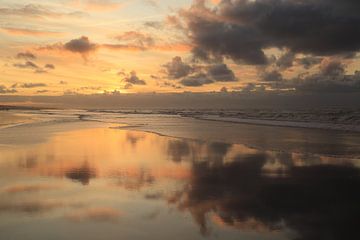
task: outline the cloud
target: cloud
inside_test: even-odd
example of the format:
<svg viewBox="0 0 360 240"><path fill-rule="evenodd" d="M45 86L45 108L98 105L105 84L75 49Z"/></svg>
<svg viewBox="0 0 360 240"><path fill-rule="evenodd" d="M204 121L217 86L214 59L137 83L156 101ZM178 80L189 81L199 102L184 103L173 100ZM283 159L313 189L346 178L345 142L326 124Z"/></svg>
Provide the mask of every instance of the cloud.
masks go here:
<svg viewBox="0 0 360 240"><path fill-rule="evenodd" d="M71 40L63 45L64 49L70 51L70 52L79 53L85 56L92 52L93 52L98 48L97 44L90 42L89 38L85 36L79 37L81 38Z"/></svg>
<svg viewBox="0 0 360 240"><path fill-rule="evenodd" d="M72 17L80 17L84 15L82 12L67 12L69 13L57 12L53 11L41 5L35 4L26 4L28 5L14 7L12 8L5 8L7 7L0 8L0 14L3 15L9 15L22 17L41 18L48 17L55 18L67 16Z"/></svg>
<svg viewBox="0 0 360 240"><path fill-rule="evenodd" d="M30 61L25 62L24 64L18 63L13 64L14 67L21 68L25 68L38 69L39 67L34 63Z"/></svg>
<svg viewBox="0 0 360 240"><path fill-rule="evenodd" d="M34 36L42 37L51 36L59 36L63 34L64 33L48 31L29 29L19 28L15 28L3 27L2 29L6 31L8 33L14 35Z"/></svg>
<svg viewBox="0 0 360 240"><path fill-rule="evenodd" d="M144 26L147 27L157 29L157 30L163 28L163 23L160 21L146 21L145 23L144 21Z"/></svg>
<svg viewBox="0 0 360 240"><path fill-rule="evenodd" d="M345 70L345 64L340 60L336 58L326 58L322 60L319 66L319 72L311 74L310 73L300 74L298 76L288 79L284 79L280 73L275 70L271 72L265 72L262 76L262 80L268 82L269 86L276 90L294 90L298 92L327 93L337 93L356 92L360 92L360 72L356 71L352 74L347 74Z"/></svg>
<svg viewBox="0 0 360 240"><path fill-rule="evenodd" d="M188 86L197 87L201 86L215 82L229 82L238 81L235 75L231 69L229 69L227 65L223 63L215 63L211 64L199 65L193 62L191 65L183 61L181 57L177 56L172 59L172 61L167 63L161 66L165 69L166 77L170 79L180 80L179 83L184 86Z"/></svg>
<svg viewBox="0 0 360 240"><path fill-rule="evenodd" d="M135 31L129 31L116 36L115 37L116 40L123 42L125 42L125 46L126 45L137 47L140 49L144 49L144 50L151 47L155 45L155 41L154 38L147 34Z"/></svg>
<svg viewBox="0 0 360 240"><path fill-rule="evenodd" d="M188 76L182 79L179 83L183 85L183 86L194 87L198 87L202 86L206 84L210 84L213 83L213 79L212 81L206 74L202 73L197 73L197 74L190 76Z"/></svg>
<svg viewBox="0 0 360 240"><path fill-rule="evenodd" d="M47 64L43 67L45 68L50 69L55 69L55 66L52 64Z"/></svg>
<svg viewBox="0 0 360 240"><path fill-rule="evenodd" d="M267 72L267 71L263 73L262 72L261 79L262 81L269 82L278 82L283 80L283 76L282 75L279 71L275 70L274 70Z"/></svg>
<svg viewBox="0 0 360 240"><path fill-rule="evenodd" d="M340 60L324 59L321 63L320 67L321 71L322 74L328 76L337 76L342 75L345 73L345 69L344 65Z"/></svg>
<svg viewBox="0 0 360 240"><path fill-rule="evenodd" d="M209 55L226 57L235 61L255 65L259 65L268 63L265 50L273 47L281 49L285 48L294 53L300 53L316 55L333 55L357 52L360 48L360 28L356 27L360 24L360 17L357 13L360 9L359 3L351 0L342 1L326 0L313 1L309 0L236 0L232 1L224 0L213 8L205 7L205 1L198 0L190 8L181 10L178 17L185 28L181 28L196 47Z"/></svg>
<svg viewBox="0 0 360 240"><path fill-rule="evenodd" d="M85 59L83 60L87 60L88 56L98 50L101 46L98 44L91 42L87 36L81 36L81 37L74 39L71 40L65 43L65 44L60 42L37 47L36 50L41 51L52 51L65 52L69 52L77 54L79 54Z"/></svg>
<svg viewBox="0 0 360 240"><path fill-rule="evenodd" d="M210 77L216 81L221 82L230 82L237 81L237 80L232 70L228 68L229 67L225 64L221 63L222 64L215 64L209 67L208 72L209 77Z"/></svg>
<svg viewBox="0 0 360 240"><path fill-rule="evenodd" d="M266 89L264 85L262 84L258 85L254 83L248 83L248 84L241 88L242 92L248 93L253 92L264 92ZM235 89L238 90L240 89L238 88Z"/></svg>
<svg viewBox="0 0 360 240"><path fill-rule="evenodd" d="M34 88L44 87L48 86L44 83L25 83L19 86L22 88Z"/></svg>
<svg viewBox="0 0 360 240"><path fill-rule="evenodd" d="M278 60L277 58L276 65L281 69L287 69L293 66L293 63L295 59L296 54L290 51L286 51Z"/></svg>
<svg viewBox="0 0 360 240"><path fill-rule="evenodd" d="M340 74L334 75L324 75L323 73L310 75L303 77L299 77L289 80L288 86L294 87L297 91L302 92L330 93L353 92L360 92L360 72L356 71L353 75Z"/></svg>
<svg viewBox="0 0 360 240"><path fill-rule="evenodd" d="M154 193L149 193L145 194L144 198L148 200L158 200L163 198L163 194L160 192L156 192Z"/></svg>
<svg viewBox="0 0 360 240"><path fill-rule="evenodd" d="M308 69L320 63L321 63L322 59L321 57L309 56L307 56L302 58L298 60L297 61L306 69Z"/></svg>
<svg viewBox="0 0 360 240"><path fill-rule="evenodd" d="M125 77L123 80L124 82L134 85L146 85L146 82L138 77L135 71L131 71L133 72L130 72L129 76Z"/></svg>
<svg viewBox="0 0 360 240"><path fill-rule="evenodd" d="M49 90L38 90L37 93L45 93L49 92Z"/></svg>
<svg viewBox="0 0 360 240"><path fill-rule="evenodd" d="M84 36L76 39L71 40L65 44L60 42L37 47L36 50L43 51L66 51L81 54L86 61L88 55L100 49L106 49L122 51L145 51L149 50L166 51L183 52L191 50L191 46L185 43L167 43L155 44L155 40L149 35L133 31L135 32L127 32L123 34L119 35L115 37L118 41L123 41L120 43L95 43L90 41L88 37Z"/></svg>
<svg viewBox="0 0 360 240"><path fill-rule="evenodd" d="M101 222L116 223L122 215L120 211L116 209L112 208L100 207L96 207L98 208L91 208L83 210L75 211L71 213L65 215L65 218L71 221L77 222L88 221Z"/></svg>
<svg viewBox="0 0 360 240"><path fill-rule="evenodd" d="M56 68L55 67L53 64L46 64L44 67L44 68L39 67L38 65L31 61L27 61L24 63L17 63L13 64L13 66L18 68L25 69L32 69L36 70L33 72L38 73L46 73L48 72L44 69L52 70ZM36 59L36 56L30 52L21 52L17 54L16 58L21 59Z"/></svg>
<svg viewBox="0 0 360 240"><path fill-rule="evenodd" d="M16 58L21 59L32 60L36 59L36 56L32 53L28 51L24 52L19 52L16 56Z"/></svg>
<svg viewBox="0 0 360 240"><path fill-rule="evenodd" d="M177 56L173 58L172 61L165 64L163 66L165 69L167 73L168 78L171 79L180 79L180 78L188 76L193 70L193 68L189 65L183 62L181 57Z"/></svg>
<svg viewBox="0 0 360 240"><path fill-rule="evenodd" d="M224 86L220 89L220 92L224 93L228 93L228 89Z"/></svg>
<svg viewBox="0 0 360 240"><path fill-rule="evenodd" d="M16 93L17 91L17 90L12 88L10 89L3 85L0 85L0 94L7 94Z"/></svg>
<svg viewBox="0 0 360 240"><path fill-rule="evenodd" d="M152 7L159 7L158 4L158 0L144 0L142 1Z"/></svg>

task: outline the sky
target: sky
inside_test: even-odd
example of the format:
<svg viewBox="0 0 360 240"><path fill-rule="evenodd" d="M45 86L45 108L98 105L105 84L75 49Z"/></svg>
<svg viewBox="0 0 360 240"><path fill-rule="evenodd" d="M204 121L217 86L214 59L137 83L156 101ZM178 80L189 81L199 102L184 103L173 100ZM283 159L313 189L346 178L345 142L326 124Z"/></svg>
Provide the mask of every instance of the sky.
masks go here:
<svg viewBox="0 0 360 240"><path fill-rule="evenodd" d="M15 96L111 95L125 93L237 92L249 94L256 93L355 93L360 92L360 62L358 53L360 49L360 3L356 0L199 0L46 0L40 1L18 0L0 0L0 95Z"/></svg>

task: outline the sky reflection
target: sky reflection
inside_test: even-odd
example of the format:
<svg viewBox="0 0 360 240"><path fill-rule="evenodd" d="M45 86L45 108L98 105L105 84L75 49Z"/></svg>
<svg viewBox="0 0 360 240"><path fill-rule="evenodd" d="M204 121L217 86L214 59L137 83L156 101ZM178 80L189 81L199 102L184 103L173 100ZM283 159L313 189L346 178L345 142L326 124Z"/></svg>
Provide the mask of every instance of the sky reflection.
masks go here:
<svg viewBox="0 0 360 240"><path fill-rule="evenodd" d="M331 235L333 239L354 238L357 234L357 222L360 211L359 201L360 173L355 160L302 153L259 151L242 145L179 139L142 132L99 127L57 132L41 142L16 147L4 146L0 147L0 238L19 239L26 233L30 240L48 236L45 230L30 227L41 221L55 236L61 236L61 230L66 229L80 238L90 235L90 239L97 239L94 231L106 232L110 239L126 238L131 239L143 239L142 232L147 232L150 239L171 237L177 232L188 239L216 238L237 239L243 237L249 239L323 239ZM20 233L13 233L8 226L21 227Z"/></svg>

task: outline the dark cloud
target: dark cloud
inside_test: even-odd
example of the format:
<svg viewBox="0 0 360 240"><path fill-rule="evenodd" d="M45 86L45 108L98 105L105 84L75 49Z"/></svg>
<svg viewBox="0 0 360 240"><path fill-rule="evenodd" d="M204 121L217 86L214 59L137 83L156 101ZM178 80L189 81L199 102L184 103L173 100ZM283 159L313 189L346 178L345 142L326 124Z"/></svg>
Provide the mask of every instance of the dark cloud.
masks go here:
<svg viewBox="0 0 360 240"><path fill-rule="evenodd" d="M180 11L180 19L185 26L185 31L197 49L208 55L220 55L232 59L237 62L241 61L250 64L267 64L267 58L263 50L273 47L284 49L285 48L294 53L301 53L317 55L333 55L357 52L360 48L360 18L359 14L360 6L358 2L350 0L343 1L325 0L290 0L286 1L280 0L224 0L213 9L206 7L205 2L198 0L189 9Z"/></svg>
<svg viewBox="0 0 360 240"><path fill-rule="evenodd" d="M304 57L300 59L298 59L298 62L306 69L308 69L320 63L321 63L322 59L321 57L309 56L305 56L307 57Z"/></svg>
<svg viewBox="0 0 360 240"><path fill-rule="evenodd" d="M39 74L43 73L47 73L48 72L44 69L55 69L55 66L52 64L46 64L43 69L35 63L29 60L24 63L16 63L12 65L15 67L25 69L33 69L34 71L34 73L39 73ZM17 58L20 59L36 59L36 56L30 52L22 52L17 54Z"/></svg>
<svg viewBox="0 0 360 240"><path fill-rule="evenodd" d="M338 75L333 75L315 74L303 77L298 77L289 81L290 82L290 86L294 87L298 91L307 92L328 93L351 92L360 92L360 72L358 71L352 75L338 74L338 72L334 72ZM332 72L329 73L333 74Z"/></svg>
<svg viewBox="0 0 360 240"><path fill-rule="evenodd" d="M209 67L208 72L208 76L214 80L220 82L228 82L237 81L237 80L232 70L228 68L229 67L225 64L221 63L222 64L215 64Z"/></svg>
<svg viewBox="0 0 360 240"><path fill-rule="evenodd" d="M133 84L129 83L128 83L122 88L126 90L128 89L132 89L133 88Z"/></svg>
<svg viewBox="0 0 360 240"><path fill-rule="evenodd" d="M283 80L282 74L278 71L277 70L273 70L268 72L267 71L263 73L262 72L261 80L267 82L278 82Z"/></svg>
<svg viewBox="0 0 360 240"><path fill-rule="evenodd" d="M0 85L0 94L7 94L16 93L17 91L16 89L12 88L10 89L3 85Z"/></svg>
<svg viewBox="0 0 360 240"><path fill-rule="evenodd" d="M176 89L180 89L183 88L172 81L171 82L169 81L165 81L161 84L157 84L161 87L170 87Z"/></svg>
<svg viewBox="0 0 360 240"><path fill-rule="evenodd" d="M345 63L338 59L326 58L322 60L319 66L319 72L311 74L307 73L298 75L299 76L289 79L277 78L278 74L274 74L274 78L269 79L279 79L283 81L268 81L270 85L274 89L293 89L299 92L327 93L335 93L356 92L360 92L360 72L356 71L352 74L346 74Z"/></svg>
<svg viewBox="0 0 360 240"><path fill-rule="evenodd" d="M248 84L241 88L242 92L248 92L246 93L253 92L262 92L266 90L264 85L257 85L254 83L248 83Z"/></svg>
<svg viewBox="0 0 360 240"><path fill-rule="evenodd" d="M144 198L148 200L158 200L163 198L163 194L160 192L156 192L154 193L149 193L145 194Z"/></svg>
<svg viewBox="0 0 360 240"><path fill-rule="evenodd" d="M43 69L39 69L41 68L37 69L36 68L35 73L41 74L44 73L47 73L47 71Z"/></svg>
<svg viewBox="0 0 360 240"><path fill-rule="evenodd" d="M21 68L26 68L35 69L39 69L39 66L34 63L30 61L26 61L23 65L22 63L17 63L13 64L14 67Z"/></svg>
<svg viewBox="0 0 360 240"><path fill-rule="evenodd" d="M168 79L180 79L179 83L184 86L189 86L196 87L215 82L230 82L237 81L236 77L232 70L228 68L226 64L220 62L203 65L199 65L193 62L191 65L185 62L179 56L175 56L170 63L169 62L163 65Z"/></svg>
<svg viewBox="0 0 360 240"><path fill-rule="evenodd" d="M37 93L48 93L50 91L48 90L38 90Z"/></svg>
<svg viewBox="0 0 360 240"><path fill-rule="evenodd" d="M22 88L33 88L44 87L48 86L44 83L25 83L19 86Z"/></svg>
<svg viewBox="0 0 360 240"><path fill-rule="evenodd" d="M287 52L285 52L278 60L277 58L276 65L281 69L285 69L289 68L293 66L293 63L295 59L295 54L293 52L289 51Z"/></svg>
<svg viewBox="0 0 360 240"><path fill-rule="evenodd" d="M36 59L36 56L32 53L28 51L24 52L19 52L16 56L16 58L21 59L32 60Z"/></svg>
<svg viewBox="0 0 360 240"><path fill-rule="evenodd" d="M323 75L328 76L335 76L344 75L345 71L345 67L343 63L339 60L332 60L326 59L322 61L320 66L321 72Z"/></svg>
<svg viewBox="0 0 360 240"><path fill-rule="evenodd" d="M133 72L130 72L129 76L126 77L122 80L125 82L129 84L136 85L146 85L146 82L138 77L135 71L131 71Z"/></svg>
<svg viewBox="0 0 360 240"><path fill-rule="evenodd" d="M159 21L148 21L144 23L144 26L147 27L156 29L160 29L163 28L163 23Z"/></svg>
<svg viewBox="0 0 360 240"><path fill-rule="evenodd" d="M52 64L46 64L44 67L44 68L49 69L55 69L55 66Z"/></svg>
<svg viewBox="0 0 360 240"><path fill-rule="evenodd" d="M63 45L64 49L75 53L79 53L85 56L94 51L98 48L97 44L90 42L89 38L85 36L79 37L81 38L71 40Z"/></svg>
<svg viewBox="0 0 360 240"><path fill-rule="evenodd" d="M184 86L194 87L198 87L202 86L206 84L210 84L213 83L213 79L212 81L206 74L202 73L196 73L196 74L189 76L186 77L182 79L179 83L183 85Z"/></svg>
<svg viewBox="0 0 360 240"><path fill-rule="evenodd" d="M223 86L220 90L220 92L224 93L228 93L228 91L227 87Z"/></svg>
<svg viewBox="0 0 360 240"><path fill-rule="evenodd" d="M172 61L165 64L163 66L166 70L167 75L169 79L179 79L188 76L193 70L193 68L188 64L183 62L181 57L177 56L173 58Z"/></svg>

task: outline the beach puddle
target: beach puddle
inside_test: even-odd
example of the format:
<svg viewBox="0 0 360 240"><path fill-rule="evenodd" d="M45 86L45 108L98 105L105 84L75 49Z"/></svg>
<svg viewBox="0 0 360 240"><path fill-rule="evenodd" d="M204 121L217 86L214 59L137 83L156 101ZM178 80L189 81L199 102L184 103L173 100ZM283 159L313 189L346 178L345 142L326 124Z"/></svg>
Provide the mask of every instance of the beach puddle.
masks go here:
<svg viewBox="0 0 360 240"><path fill-rule="evenodd" d="M150 133L105 127L97 127L56 132L38 142L16 145L0 146L0 239L182 239L325 239L327 235L334 239L347 239L358 234L357 226L360 214L360 176L356 160L300 153L261 151L238 144L199 141L168 137Z"/></svg>

